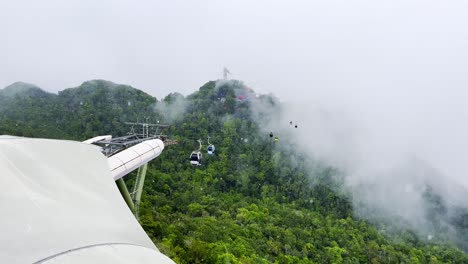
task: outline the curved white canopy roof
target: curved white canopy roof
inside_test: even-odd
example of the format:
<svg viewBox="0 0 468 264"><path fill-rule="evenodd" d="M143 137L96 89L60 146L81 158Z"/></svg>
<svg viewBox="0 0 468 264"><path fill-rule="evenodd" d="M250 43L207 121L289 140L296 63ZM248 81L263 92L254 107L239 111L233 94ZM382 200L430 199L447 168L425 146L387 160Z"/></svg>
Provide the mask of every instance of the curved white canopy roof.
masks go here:
<svg viewBox="0 0 468 264"><path fill-rule="evenodd" d="M173 263L170 259L160 253L131 213L120 194L110 173L106 157L100 153L99 148L92 145L72 141L20 138L5 136L0 138L0 206L1 213L0 222L0 263L169 263Z"/></svg>

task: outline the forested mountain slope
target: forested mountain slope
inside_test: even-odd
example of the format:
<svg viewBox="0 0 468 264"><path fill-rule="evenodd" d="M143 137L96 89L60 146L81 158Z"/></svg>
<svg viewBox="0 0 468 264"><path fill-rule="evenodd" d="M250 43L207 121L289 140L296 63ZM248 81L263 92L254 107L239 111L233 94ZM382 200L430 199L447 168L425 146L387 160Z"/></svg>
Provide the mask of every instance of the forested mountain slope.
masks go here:
<svg viewBox="0 0 468 264"><path fill-rule="evenodd" d="M432 241L422 240L410 230L400 230L397 236L390 237L381 233L375 226L355 216L339 173L336 169L312 160L298 151L293 142L282 136L277 143L262 129L261 124L275 117L273 113L281 110L281 105L273 96L257 94L238 81L208 82L196 92L186 97L173 93L160 101L143 92L128 86L98 80L86 82L78 87L51 94L32 86L11 87L0 91L0 134L81 140L103 134L124 135L127 129L122 122L141 120L147 117L153 122L157 120L172 125L166 132L180 144L167 147L158 159L150 163L140 210L140 223L162 251L178 263L468 263L468 256L447 241ZM198 138L204 141L203 166L192 167L188 160L191 151L198 149ZM206 155L206 138L216 146L215 156ZM461 218L459 224L462 230L468 230L467 219ZM131 187L134 179L128 176L127 183Z"/></svg>

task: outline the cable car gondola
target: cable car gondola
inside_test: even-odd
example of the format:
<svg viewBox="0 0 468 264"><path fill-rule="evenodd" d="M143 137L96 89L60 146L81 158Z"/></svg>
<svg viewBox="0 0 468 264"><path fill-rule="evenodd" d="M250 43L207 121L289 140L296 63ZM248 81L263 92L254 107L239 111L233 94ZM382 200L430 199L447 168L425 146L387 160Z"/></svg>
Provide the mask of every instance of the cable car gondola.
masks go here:
<svg viewBox="0 0 468 264"><path fill-rule="evenodd" d="M209 138L210 138L208 135L208 142L209 146L207 148L207 152L209 155L213 155L215 151L215 146L209 142Z"/></svg>
<svg viewBox="0 0 468 264"><path fill-rule="evenodd" d="M190 157L190 161L191 165L196 166L201 166L202 162L202 153L198 151L199 152L195 151L191 153Z"/></svg>
<svg viewBox="0 0 468 264"><path fill-rule="evenodd" d="M213 155L215 150L215 146L213 145L209 145L207 149L207 153L210 155Z"/></svg>
<svg viewBox="0 0 468 264"><path fill-rule="evenodd" d="M201 166L202 164L202 155L201 151L202 145L201 140L198 140L198 141L200 145L198 150L197 151L193 151L190 156L190 164L194 166Z"/></svg>

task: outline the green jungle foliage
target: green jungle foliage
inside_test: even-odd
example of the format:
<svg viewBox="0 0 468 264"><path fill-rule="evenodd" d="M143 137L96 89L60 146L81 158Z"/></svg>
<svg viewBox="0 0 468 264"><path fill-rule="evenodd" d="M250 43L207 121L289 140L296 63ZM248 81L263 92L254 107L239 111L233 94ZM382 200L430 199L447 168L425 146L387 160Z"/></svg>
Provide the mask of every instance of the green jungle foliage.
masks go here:
<svg viewBox="0 0 468 264"><path fill-rule="evenodd" d="M276 142L260 128L258 121L273 118L267 109L280 109L280 103L272 96L258 96L240 82L208 82L196 92L186 97L179 94L170 94L161 101L132 87L99 80L86 82L76 88L67 89L55 94L48 93L32 85L16 83L0 91L0 134L36 137L82 140L99 135L111 134L115 136L124 135L128 130L125 121L143 121L147 117L151 121L171 122L171 127L165 132L179 144L167 147L159 158L149 164L140 210L140 223L161 251L178 263L468 263L468 255L447 241L430 242L421 240L411 230L403 230L397 238L382 234L377 227L354 215L352 205L343 187L340 175L334 168L312 161L306 156L296 152L296 148L285 139ZM188 160L191 151L198 149L198 138L204 139L203 166L192 167ZM206 137L217 147L215 155L206 155ZM252 104L263 104L265 110L252 114ZM455 220L467 230L468 217ZM127 183L130 189L135 178L128 177Z"/></svg>

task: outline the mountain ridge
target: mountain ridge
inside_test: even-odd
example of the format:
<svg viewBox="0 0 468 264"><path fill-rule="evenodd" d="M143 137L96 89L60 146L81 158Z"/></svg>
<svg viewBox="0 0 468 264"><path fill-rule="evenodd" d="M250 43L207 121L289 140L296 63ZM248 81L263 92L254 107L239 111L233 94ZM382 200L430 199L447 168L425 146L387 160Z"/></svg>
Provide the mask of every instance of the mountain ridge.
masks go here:
<svg viewBox="0 0 468 264"><path fill-rule="evenodd" d="M280 102L272 96L257 94L239 81L210 81L188 96L173 93L160 100L135 88L102 80L94 80L47 97L32 97L16 96L8 98L7 107L0 110L0 134L81 140L104 134L125 135L129 129L122 123L147 117L152 121L171 122L167 134L180 143L167 148L159 158L150 164L140 210L140 221L145 230L162 251L179 263L302 263L359 263L363 262L416 263L438 263L447 262L462 263L468 260L468 256L446 242L420 238L409 230L402 230L399 241L393 241L377 231L376 227L355 216L350 199L343 190L343 184L336 169L309 159L306 155L297 152L296 146L283 136L276 144L264 130L263 121L272 120L281 108ZM207 136L216 147L216 154L211 156L204 153L203 166L195 168L188 163L189 152L198 149L197 138L206 142ZM125 179L130 188L135 180L130 176ZM464 225L463 219L454 219ZM436 203L439 198L430 196Z"/></svg>

